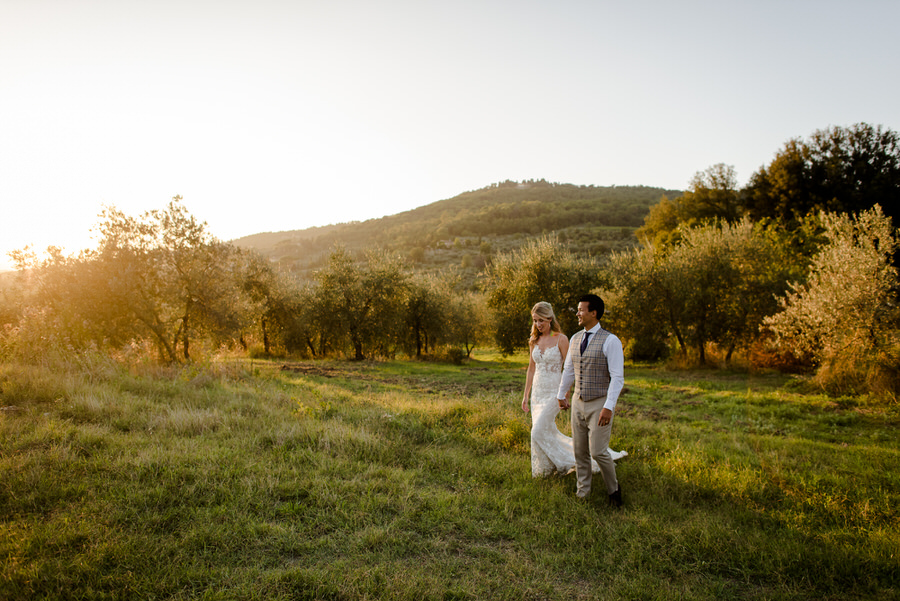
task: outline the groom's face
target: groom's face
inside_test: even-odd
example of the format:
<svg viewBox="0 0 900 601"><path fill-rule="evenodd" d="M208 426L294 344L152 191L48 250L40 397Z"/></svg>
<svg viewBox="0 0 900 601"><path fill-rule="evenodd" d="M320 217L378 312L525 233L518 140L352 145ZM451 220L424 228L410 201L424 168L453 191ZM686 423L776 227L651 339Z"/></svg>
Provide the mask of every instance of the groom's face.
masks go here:
<svg viewBox="0 0 900 601"><path fill-rule="evenodd" d="M597 322L596 311L589 311L589 302L579 302L576 314L579 325L583 326L586 330L592 328Z"/></svg>

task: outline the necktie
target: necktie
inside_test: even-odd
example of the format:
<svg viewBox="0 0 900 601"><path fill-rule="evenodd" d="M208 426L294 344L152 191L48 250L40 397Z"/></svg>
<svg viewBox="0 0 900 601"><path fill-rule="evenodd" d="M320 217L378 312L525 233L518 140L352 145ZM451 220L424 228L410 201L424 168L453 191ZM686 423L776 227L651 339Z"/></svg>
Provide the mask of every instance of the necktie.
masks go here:
<svg viewBox="0 0 900 601"><path fill-rule="evenodd" d="M582 338L580 346L580 353L583 354L585 352L590 334L589 332L585 332L584 336Z"/></svg>

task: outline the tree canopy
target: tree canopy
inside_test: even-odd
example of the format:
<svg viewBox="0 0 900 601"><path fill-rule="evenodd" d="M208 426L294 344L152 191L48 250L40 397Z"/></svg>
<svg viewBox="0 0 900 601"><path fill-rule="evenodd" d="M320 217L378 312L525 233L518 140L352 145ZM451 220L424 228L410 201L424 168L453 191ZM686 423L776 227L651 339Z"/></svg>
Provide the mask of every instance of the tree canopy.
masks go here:
<svg viewBox="0 0 900 601"><path fill-rule="evenodd" d="M98 227L100 238L98 249L70 257L54 251L42 262L34 254L20 253L16 255L20 270L32 281L32 305L54 316L71 344L122 344L129 341L148 341L157 348L160 358L166 361L189 359L194 335L209 339L234 328L238 311L230 291L234 285L235 264L239 255L236 248L218 241L207 232L206 226L186 211L178 196L163 210L148 211L136 219L114 208L105 208Z"/></svg>
<svg viewBox="0 0 900 601"><path fill-rule="evenodd" d="M516 349L527 346L528 330L531 308L539 301L545 301L551 304L564 332L570 334L578 329L574 309L580 296L598 287L600 283L598 266L592 260L575 256L561 247L555 237L547 236L530 242L517 251L498 256L485 272L482 286L487 296L489 306L494 313L495 341L503 352L510 353Z"/></svg>
<svg viewBox="0 0 900 601"><path fill-rule="evenodd" d="M650 209L637 233L641 241L659 246L677 241L677 228L682 225L692 226L714 219L731 222L745 215L754 221L771 220L791 230L803 227L804 221L823 211L837 213L859 213L880 204L884 213L896 222L900 214L900 136L894 131L862 122L848 127L831 127L816 131L807 139L795 138L787 141L771 162L752 174L747 185L739 190L733 166L718 164L696 174L684 194L673 198L665 197Z"/></svg>
<svg viewBox="0 0 900 601"><path fill-rule="evenodd" d="M803 216L823 211L839 213L857 213L870 209L878 203L886 215L896 219L900 208L900 136L894 131L862 122L848 127L831 127L814 132L808 140L794 139L788 141L768 166L764 166L752 176L742 195L743 211L754 219L773 218L785 223L798 222Z"/></svg>
<svg viewBox="0 0 900 601"><path fill-rule="evenodd" d="M776 342L798 354L808 354L824 369L819 373L838 393L857 392L861 385L860 379L876 379L876 384L893 383L894 393L900 378L900 308L897 303L898 269L890 263L900 241L890 219L877 207L856 215L823 213L819 216L827 241L813 258L809 276L805 283L796 283L780 301L780 310L765 319L766 326L777 335Z"/></svg>

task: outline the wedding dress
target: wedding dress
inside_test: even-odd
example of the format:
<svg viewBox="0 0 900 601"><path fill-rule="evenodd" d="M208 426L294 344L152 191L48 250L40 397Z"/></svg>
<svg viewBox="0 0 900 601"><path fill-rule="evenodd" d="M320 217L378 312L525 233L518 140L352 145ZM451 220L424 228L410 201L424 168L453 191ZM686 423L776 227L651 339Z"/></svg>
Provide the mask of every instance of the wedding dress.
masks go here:
<svg viewBox="0 0 900 601"><path fill-rule="evenodd" d="M536 365L531 394L532 429L531 434L531 460L533 477L547 476L556 473L565 474L575 467L575 463L572 438L559 432L555 422L559 409L557 398L563 364L562 356L557 345L553 345L542 351L536 343L532 351L532 357ZM626 451L617 452L610 449L610 454L615 461L627 455ZM599 470L598 464L592 459L592 471L596 474Z"/></svg>

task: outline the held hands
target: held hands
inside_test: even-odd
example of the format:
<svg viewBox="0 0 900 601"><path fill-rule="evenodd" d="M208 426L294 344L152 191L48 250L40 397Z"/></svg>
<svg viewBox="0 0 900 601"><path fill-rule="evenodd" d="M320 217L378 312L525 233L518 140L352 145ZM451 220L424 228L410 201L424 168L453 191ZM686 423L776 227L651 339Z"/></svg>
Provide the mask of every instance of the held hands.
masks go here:
<svg viewBox="0 0 900 601"><path fill-rule="evenodd" d="M558 401L559 408L562 410L566 410L570 408L570 404L566 398L562 398L564 399L557 399Z"/></svg>

